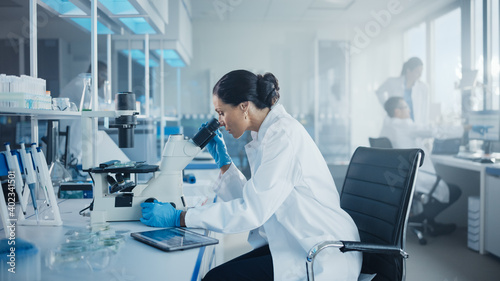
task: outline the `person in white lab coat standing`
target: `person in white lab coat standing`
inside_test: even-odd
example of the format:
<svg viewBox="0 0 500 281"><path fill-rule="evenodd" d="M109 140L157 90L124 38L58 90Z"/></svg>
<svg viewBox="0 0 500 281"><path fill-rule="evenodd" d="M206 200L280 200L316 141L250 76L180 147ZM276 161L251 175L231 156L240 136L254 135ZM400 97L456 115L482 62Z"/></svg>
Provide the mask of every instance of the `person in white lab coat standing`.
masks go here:
<svg viewBox="0 0 500 281"><path fill-rule="evenodd" d="M429 125L429 113L430 99L427 85L423 82L420 79L423 69L423 63L418 57L413 57L404 63L400 77L393 77L389 78L375 91L382 107L389 97L403 97L410 109L410 117L415 123L423 125Z"/></svg>
<svg viewBox="0 0 500 281"><path fill-rule="evenodd" d="M423 149L426 155L431 155L430 151L424 146L418 144L420 139L427 138L433 138L438 132L449 137L461 137L464 131L464 127L444 127L440 128L420 125L413 121L410 117L410 109L404 98L400 97L391 97L385 102L384 107L389 118L384 120L384 124L379 137L387 137L394 148L414 148L419 147ZM439 223L435 221L436 216L457 201L462 193L458 186L446 184L443 180L440 180L429 202L424 206L423 211L417 215L410 217L410 221L417 222L421 222L427 220L429 227L428 232L434 236L452 233L456 228L456 224L451 224ZM436 180L436 173L433 165L428 156L420 170L416 183L416 191L425 194L429 194Z"/></svg>
<svg viewBox="0 0 500 281"><path fill-rule="evenodd" d="M310 248L318 242L326 240L346 240L359 241L358 229L352 219L340 206L339 195L326 163L318 148L303 126L288 114L283 106L277 103L280 96L278 82L273 74L257 75L245 70L236 70L226 74L218 81L213 90L213 102L221 124L234 138L240 138L245 131L251 131L253 140L245 147L251 170L251 178L247 180L232 162L219 130L207 147L222 170L213 190L219 195L217 203L189 209L185 212L175 209L169 204L158 202L142 204L143 223L152 226L177 226L198 227L225 233L249 232L248 240L255 250L210 270L203 280L300 280L306 279L305 258ZM335 248L320 257L314 270L317 280L357 280L361 268L362 254L353 252L342 253Z"/></svg>

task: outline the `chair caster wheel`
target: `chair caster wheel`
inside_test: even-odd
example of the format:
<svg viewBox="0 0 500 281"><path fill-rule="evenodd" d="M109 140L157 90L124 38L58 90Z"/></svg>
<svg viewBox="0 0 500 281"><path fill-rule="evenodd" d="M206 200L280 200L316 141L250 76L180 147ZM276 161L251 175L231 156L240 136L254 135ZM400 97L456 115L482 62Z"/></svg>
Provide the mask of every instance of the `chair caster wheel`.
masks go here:
<svg viewBox="0 0 500 281"><path fill-rule="evenodd" d="M419 239L419 244L422 245L426 245L427 243L427 241L424 237L423 239Z"/></svg>

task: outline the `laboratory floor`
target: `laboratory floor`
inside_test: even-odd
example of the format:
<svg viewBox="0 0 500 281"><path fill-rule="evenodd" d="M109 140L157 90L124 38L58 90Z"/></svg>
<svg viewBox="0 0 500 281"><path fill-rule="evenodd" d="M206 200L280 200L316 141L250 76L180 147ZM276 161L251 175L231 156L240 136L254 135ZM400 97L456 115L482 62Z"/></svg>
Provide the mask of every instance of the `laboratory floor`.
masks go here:
<svg viewBox="0 0 500 281"><path fill-rule="evenodd" d="M407 276L406 281L489 281L500 280L500 258L494 256L489 254L481 255L467 247L467 230L464 226L456 230L453 234L445 236L435 237L427 237L428 243L424 246L419 245L418 241L415 235L409 233L407 239L407 251L410 256L407 262ZM238 256L250 250L250 246L246 242L247 234L235 234L224 237L224 256L223 260L226 261Z"/></svg>
<svg viewBox="0 0 500 281"><path fill-rule="evenodd" d="M437 237L427 237L428 244L424 246L419 245L416 236L410 233L407 235L407 251L410 256L407 262L407 281L415 281L419 280L434 281L489 281L500 280L500 258L489 254L481 255L467 247L467 228L461 227L450 235Z"/></svg>

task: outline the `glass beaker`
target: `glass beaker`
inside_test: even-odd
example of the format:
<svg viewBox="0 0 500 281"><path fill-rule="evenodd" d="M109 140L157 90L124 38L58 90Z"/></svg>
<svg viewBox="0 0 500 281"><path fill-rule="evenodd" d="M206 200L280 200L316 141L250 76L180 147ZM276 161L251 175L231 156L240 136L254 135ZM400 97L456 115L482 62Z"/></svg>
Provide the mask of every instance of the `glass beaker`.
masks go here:
<svg viewBox="0 0 500 281"><path fill-rule="evenodd" d="M111 104L112 102L111 87L109 79L104 82L103 90L104 98L104 103L107 104Z"/></svg>
<svg viewBox="0 0 500 281"><path fill-rule="evenodd" d="M92 80L91 75L90 73L86 73L82 75L81 76L83 80L82 82L83 84L82 94L79 107L80 111L84 110L88 110L91 109L92 97Z"/></svg>
<svg viewBox="0 0 500 281"><path fill-rule="evenodd" d="M55 110L62 111L69 110L70 106L70 102L69 98L53 98L52 101L52 109Z"/></svg>

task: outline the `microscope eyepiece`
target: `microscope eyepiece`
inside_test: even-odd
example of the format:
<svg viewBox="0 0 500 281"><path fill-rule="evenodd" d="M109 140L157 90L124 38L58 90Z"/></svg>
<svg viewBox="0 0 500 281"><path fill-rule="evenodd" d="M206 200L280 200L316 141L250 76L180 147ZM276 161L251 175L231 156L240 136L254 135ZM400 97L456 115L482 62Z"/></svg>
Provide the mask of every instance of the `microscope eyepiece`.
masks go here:
<svg viewBox="0 0 500 281"><path fill-rule="evenodd" d="M213 118L206 126L208 130L212 131L210 132L215 132L220 126L220 124L216 118Z"/></svg>
<svg viewBox="0 0 500 281"><path fill-rule="evenodd" d="M195 135L192 139L193 142L202 149L203 149L210 140L214 137L216 133L215 132L220 126L220 124L217 119L213 118L207 125L202 127Z"/></svg>

